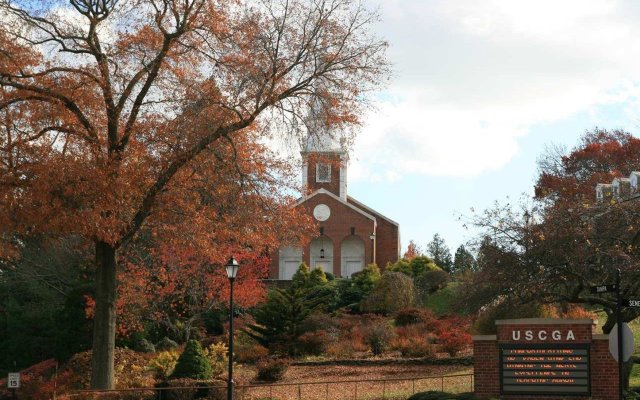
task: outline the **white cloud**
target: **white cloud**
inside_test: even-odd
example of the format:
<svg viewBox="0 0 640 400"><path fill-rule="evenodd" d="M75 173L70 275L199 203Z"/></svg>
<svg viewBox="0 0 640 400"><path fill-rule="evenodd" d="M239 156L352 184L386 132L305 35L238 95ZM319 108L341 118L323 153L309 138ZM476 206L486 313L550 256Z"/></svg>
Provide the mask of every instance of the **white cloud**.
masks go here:
<svg viewBox="0 0 640 400"><path fill-rule="evenodd" d="M637 108L637 100L640 96L640 48L635 43L640 31L636 22L640 16L640 7L631 1L595 0L549 0L527 1L503 0L385 0L381 5L383 21L377 28L391 43L389 55L396 71L392 85L379 102L379 110L369 116L353 151L350 179L395 179L409 173L446 176L471 176L502 167L519 151L517 139L538 124L559 120L601 105L616 103L629 103L628 108Z"/></svg>

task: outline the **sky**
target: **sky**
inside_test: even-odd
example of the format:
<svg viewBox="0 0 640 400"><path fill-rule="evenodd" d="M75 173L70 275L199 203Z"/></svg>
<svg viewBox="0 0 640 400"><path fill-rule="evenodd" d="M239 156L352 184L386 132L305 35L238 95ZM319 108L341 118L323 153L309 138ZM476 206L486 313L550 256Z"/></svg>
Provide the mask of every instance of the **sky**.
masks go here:
<svg viewBox="0 0 640 400"><path fill-rule="evenodd" d="M640 119L640 24L640 2L605 0L482 0L366 0L370 7L380 9L381 20L374 31L389 42L388 56L395 69L390 84L375 97L376 109L366 116L350 156L348 193L399 223L403 250L411 238L423 248L439 232L454 253L457 246L475 238L478 231L465 228L460 218L492 206L494 202L516 202L524 194L532 195L537 173L536 160L549 144L560 144L572 148L583 133L596 127L610 129L621 128L637 135Z"/></svg>

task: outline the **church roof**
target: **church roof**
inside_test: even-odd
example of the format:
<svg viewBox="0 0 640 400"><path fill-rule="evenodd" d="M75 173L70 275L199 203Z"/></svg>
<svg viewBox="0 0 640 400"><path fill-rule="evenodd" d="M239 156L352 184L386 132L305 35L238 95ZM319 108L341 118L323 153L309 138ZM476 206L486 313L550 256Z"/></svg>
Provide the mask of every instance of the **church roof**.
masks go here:
<svg viewBox="0 0 640 400"><path fill-rule="evenodd" d="M351 203L362 209L391 223L391 224L399 227L399 223L383 215L362 203L350 196L347 196L347 202Z"/></svg>

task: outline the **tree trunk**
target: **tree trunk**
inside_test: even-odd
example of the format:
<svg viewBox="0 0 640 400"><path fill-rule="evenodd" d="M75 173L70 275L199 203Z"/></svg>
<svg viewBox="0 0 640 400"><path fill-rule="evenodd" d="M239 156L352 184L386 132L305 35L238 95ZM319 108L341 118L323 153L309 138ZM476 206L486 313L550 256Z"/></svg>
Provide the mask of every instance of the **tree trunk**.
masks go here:
<svg viewBox="0 0 640 400"><path fill-rule="evenodd" d="M114 389L114 361L116 314L116 281L117 253L116 248L104 242L96 242L96 264L95 303L92 358L92 368L91 389Z"/></svg>

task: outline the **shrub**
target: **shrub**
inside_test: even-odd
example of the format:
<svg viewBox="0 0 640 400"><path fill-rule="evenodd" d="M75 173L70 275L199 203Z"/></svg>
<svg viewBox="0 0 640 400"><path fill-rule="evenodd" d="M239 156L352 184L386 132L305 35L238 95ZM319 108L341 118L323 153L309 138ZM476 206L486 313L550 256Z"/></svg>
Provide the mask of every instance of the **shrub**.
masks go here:
<svg viewBox="0 0 640 400"><path fill-rule="evenodd" d="M385 321L381 320L369 324L364 330L364 342L367 344L374 355L380 355L385 351L394 335L394 329Z"/></svg>
<svg viewBox="0 0 640 400"><path fill-rule="evenodd" d="M353 343L353 341L345 339L346 340L341 340L328 344L325 354L329 357L335 359L353 359L356 353L356 348Z"/></svg>
<svg viewBox="0 0 640 400"><path fill-rule="evenodd" d="M433 357L436 353L434 345L428 343L428 339L413 336L411 337L399 337L393 340L391 344L392 349L400 352L402 357L418 357L422 358Z"/></svg>
<svg viewBox="0 0 640 400"><path fill-rule="evenodd" d="M187 343L183 352L178 359L174 372L171 376L173 378L187 378L203 380L212 379L212 371L211 366L205 355L203 350L199 342L195 340L189 340Z"/></svg>
<svg viewBox="0 0 640 400"><path fill-rule="evenodd" d="M158 353L155 358L150 361L146 368L148 371L152 371L156 379L165 380L169 378L173 372L175 368L177 361L179 357L179 353L174 350L169 350Z"/></svg>
<svg viewBox="0 0 640 400"><path fill-rule="evenodd" d="M400 310L396 313L394 321L396 326L402 327L415 324L426 323L432 322L435 319L433 315L430 311L424 309L412 308L405 308Z"/></svg>
<svg viewBox="0 0 640 400"><path fill-rule="evenodd" d="M486 308L480 313L472 327L472 332L476 334L494 334L497 332L495 320L515 318L545 318L550 316L550 310L546 307L535 303L519 304L507 301L504 301L500 303Z"/></svg>
<svg viewBox="0 0 640 400"><path fill-rule="evenodd" d="M370 295L361 303L361 307L364 312L368 312L386 314L392 313L403 308L412 307L415 303L415 289L412 278L400 272L385 272L377 283Z"/></svg>
<svg viewBox="0 0 640 400"><path fill-rule="evenodd" d="M392 264L388 264L386 270L389 271L400 272L415 278L421 276L427 272L432 271L441 271L441 268L437 266L433 260L426 256L416 256L410 260L403 258Z"/></svg>
<svg viewBox="0 0 640 400"><path fill-rule="evenodd" d="M256 343L255 344L248 346L235 349L234 356L236 361L243 363L247 363L252 364L265 357L269 354L269 350L263 346Z"/></svg>
<svg viewBox="0 0 640 400"><path fill-rule="evenodd" d="M596 320L597 316L594 312L587 310L583 307L577 304L569 304L564 307L559 309L559 313L560 313L559 317L567 319L591 319Z"/></svg>
<svg viewBox="0 0 640 400"><path fill-rule="evenodd" d="M428 391L424 392L417 393L408 398L407 400L457 400L459 395L438 391Z"/></svg>
<svg viewBox="0 0 640 400"><path fill-rule="evenodd" d="M441 269L430 270L415 278L415 285L421 301L426 302L428 296L446 287L450 280L449 274Z"/></svg>
<svg viewBox="0 0 640 400"><path fill-rule="evenodd" d="M449 330L451 331L441 332L439 336L438 342L441 346L444 351L448 353L453 358L458 352L467 348L471 345L471 336L466 332L459 330Z"/></svg>
<svg viewBox="0 0 640 400"><path fill-rule="evenodd" d="M114 373L116 389L122 389L134 387L146 387L153 384L150 380L153 378L146 372L149 356L146 354L138 353L130 349L115 347ZM80 389L88 389L90 384L91 364L91 351L86 351L75 355L69 360L64 371L59 374L58 384L59 392Z"/></svg>
<svg viewBox="0 0 640 400"><path fill-rule="evenodd" d="M157 343L156 343L155 347L157 351L165 351L174 349L178 347L178 345L176 342L165 336Z"/></svg>
<svg viewBox="0 0 640 400"><path fill-rule="evenodd" d="M289 361L281 358L277 359L273 358L268 358L262 360L257 363L257 379L262 381L271 382L275 382L281 380L286 372L289 366Z"/></svg>
<svg viewBox="0 0 640 400"><path fill-rule="evenodd" d="M296 341L295 347L298 353L302 355L320 355L325 352L330 341L329 335L324 331L316 331L314 332L309 332L305 333L299 337Z"/></svg>
<svg viewBox="0 0 640 400"><path fill-rule="evenodd" d="M143 338L135 342L134 350L144 353L155 353L156 351L155 346L145 338Z"/></svg>
<svg viewBox="0 0 640 400"><path fill-rule="evenodd" d="M337 324L336 319L324 313L314 313L306 318L302 323L302 331L306 332L327 331L337 331Z"/></svg>
<svg viewBox="0 0 640 400"><path fill-rule="evenodd" d="M373 289L377 283L381 278L380 270L376 264L368 264L364 269L353 274L352 273L351 280L353 286L361 292L363 296L367 296Z"/></svg>
<svg viewBox="0 0 640 400"><path fill-rule="evenodd" d="M222 343L216 343L211 345L204 349L204 354L210 364L213 377L217 377L224 373L228 365L228 348L226 344Z"/></svg>

